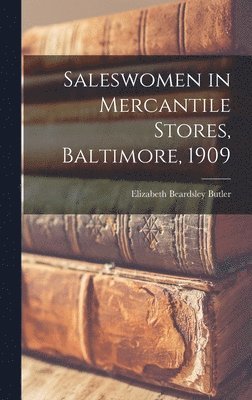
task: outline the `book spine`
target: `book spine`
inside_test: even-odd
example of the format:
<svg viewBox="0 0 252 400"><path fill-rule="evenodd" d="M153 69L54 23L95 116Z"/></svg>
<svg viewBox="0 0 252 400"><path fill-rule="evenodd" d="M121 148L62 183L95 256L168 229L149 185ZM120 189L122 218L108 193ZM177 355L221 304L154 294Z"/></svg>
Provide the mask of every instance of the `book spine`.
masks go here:
<svg viewBox="0 0 252 400"><path fill-rule="evenodd" d="M220 54L232 52L234 44L232 5L232 0L190 0L176 3L172 3L139 10L134 10L109 16L105 16L44 27L36 27L26 32L23 37L23 53L35 55L183 55Z"/></svg>
<svg viewBox="0 0 252 400"><path fill-rule="evenodd" d="M24 215L23 224L23 244L24 250L32 252L58 256L118 263L142 267L148 270L157 270L186 275L216 275L214 252L214 215L187 214L123 215L87 214L85 215Z"/></svg>
<svg viewBox="0 0 252 400"><path fill-rule="evenodd" d="M160 284L133 279L89 273L84 271L55 267L34 261L24 260L23 267L23 308L22 312L23 322L23 348L28 350L80 365L86 365L101 370L162 386L169 386L212 395L216 390L212 368L212 322L206 312L210 294L194 288L186 289L176 285Z"/></svg>

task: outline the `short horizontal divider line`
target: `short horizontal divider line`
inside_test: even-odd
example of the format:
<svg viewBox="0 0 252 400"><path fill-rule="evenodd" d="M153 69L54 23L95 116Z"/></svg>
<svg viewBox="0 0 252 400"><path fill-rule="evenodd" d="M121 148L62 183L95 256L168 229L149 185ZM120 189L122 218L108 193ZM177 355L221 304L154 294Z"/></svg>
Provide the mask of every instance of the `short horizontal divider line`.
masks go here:
<svg viewBox="0 0 252 400"><path fill-rule="evenodd" d="M201 178L201 180L227 180L231 181L231 178Z"/></svg>

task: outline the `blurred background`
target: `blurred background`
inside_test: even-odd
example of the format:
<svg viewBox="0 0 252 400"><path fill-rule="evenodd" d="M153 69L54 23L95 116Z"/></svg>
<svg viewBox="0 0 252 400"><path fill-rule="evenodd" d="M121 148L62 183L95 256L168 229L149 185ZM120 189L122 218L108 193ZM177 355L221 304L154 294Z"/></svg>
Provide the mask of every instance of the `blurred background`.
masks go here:
<svg viewBox="0 0 252 400"><path fill-rule="evenodd" d="M93 16L104 15L123 11L136 8L146 7L152 5L173 2L176 0L95 0L42 0L22 0L22 27L23 31L35 25L44 25L62 22L75 19L80 19Z"/></svg>

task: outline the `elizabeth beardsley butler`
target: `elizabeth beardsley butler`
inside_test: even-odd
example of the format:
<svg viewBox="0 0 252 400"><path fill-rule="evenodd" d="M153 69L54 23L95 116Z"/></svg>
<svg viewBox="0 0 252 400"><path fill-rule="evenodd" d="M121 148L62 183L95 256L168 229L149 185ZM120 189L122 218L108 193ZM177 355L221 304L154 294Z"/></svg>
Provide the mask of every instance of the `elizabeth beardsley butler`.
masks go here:
<svg viewBox="0 0 252 400"><path fill-rule="evenodd" d="M164 198L168 197L173 198L195 198L204 199L208 197L221 198L230 198L232 194L232 192L228 192L223 190L217 191L210 190L206 191L202 191L194 190L191 189L187 191L176 191L172 189L171 189L167 191L163 190L159 191L147 190L149 191L144 191L140 189L135 189L131 191L131 197L134 198Z"/></svg>

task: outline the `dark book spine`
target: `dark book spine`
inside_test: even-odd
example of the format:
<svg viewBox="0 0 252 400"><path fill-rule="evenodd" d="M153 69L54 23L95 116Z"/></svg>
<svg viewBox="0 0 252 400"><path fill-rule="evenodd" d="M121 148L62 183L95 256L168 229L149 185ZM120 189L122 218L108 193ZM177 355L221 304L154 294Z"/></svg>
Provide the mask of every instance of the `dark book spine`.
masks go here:
<svg viewBox="0 0 252 400"><path fill-rule="evenodd" d="M213 275L217 273L214 255L213 226L215 217L211 215L159 214L151 215L109 215L88 214L84 215L24 215L23 232L23 245L25 250L31 252L83 259L138 266L148 270L159 270L188 275Z"/></svg>

